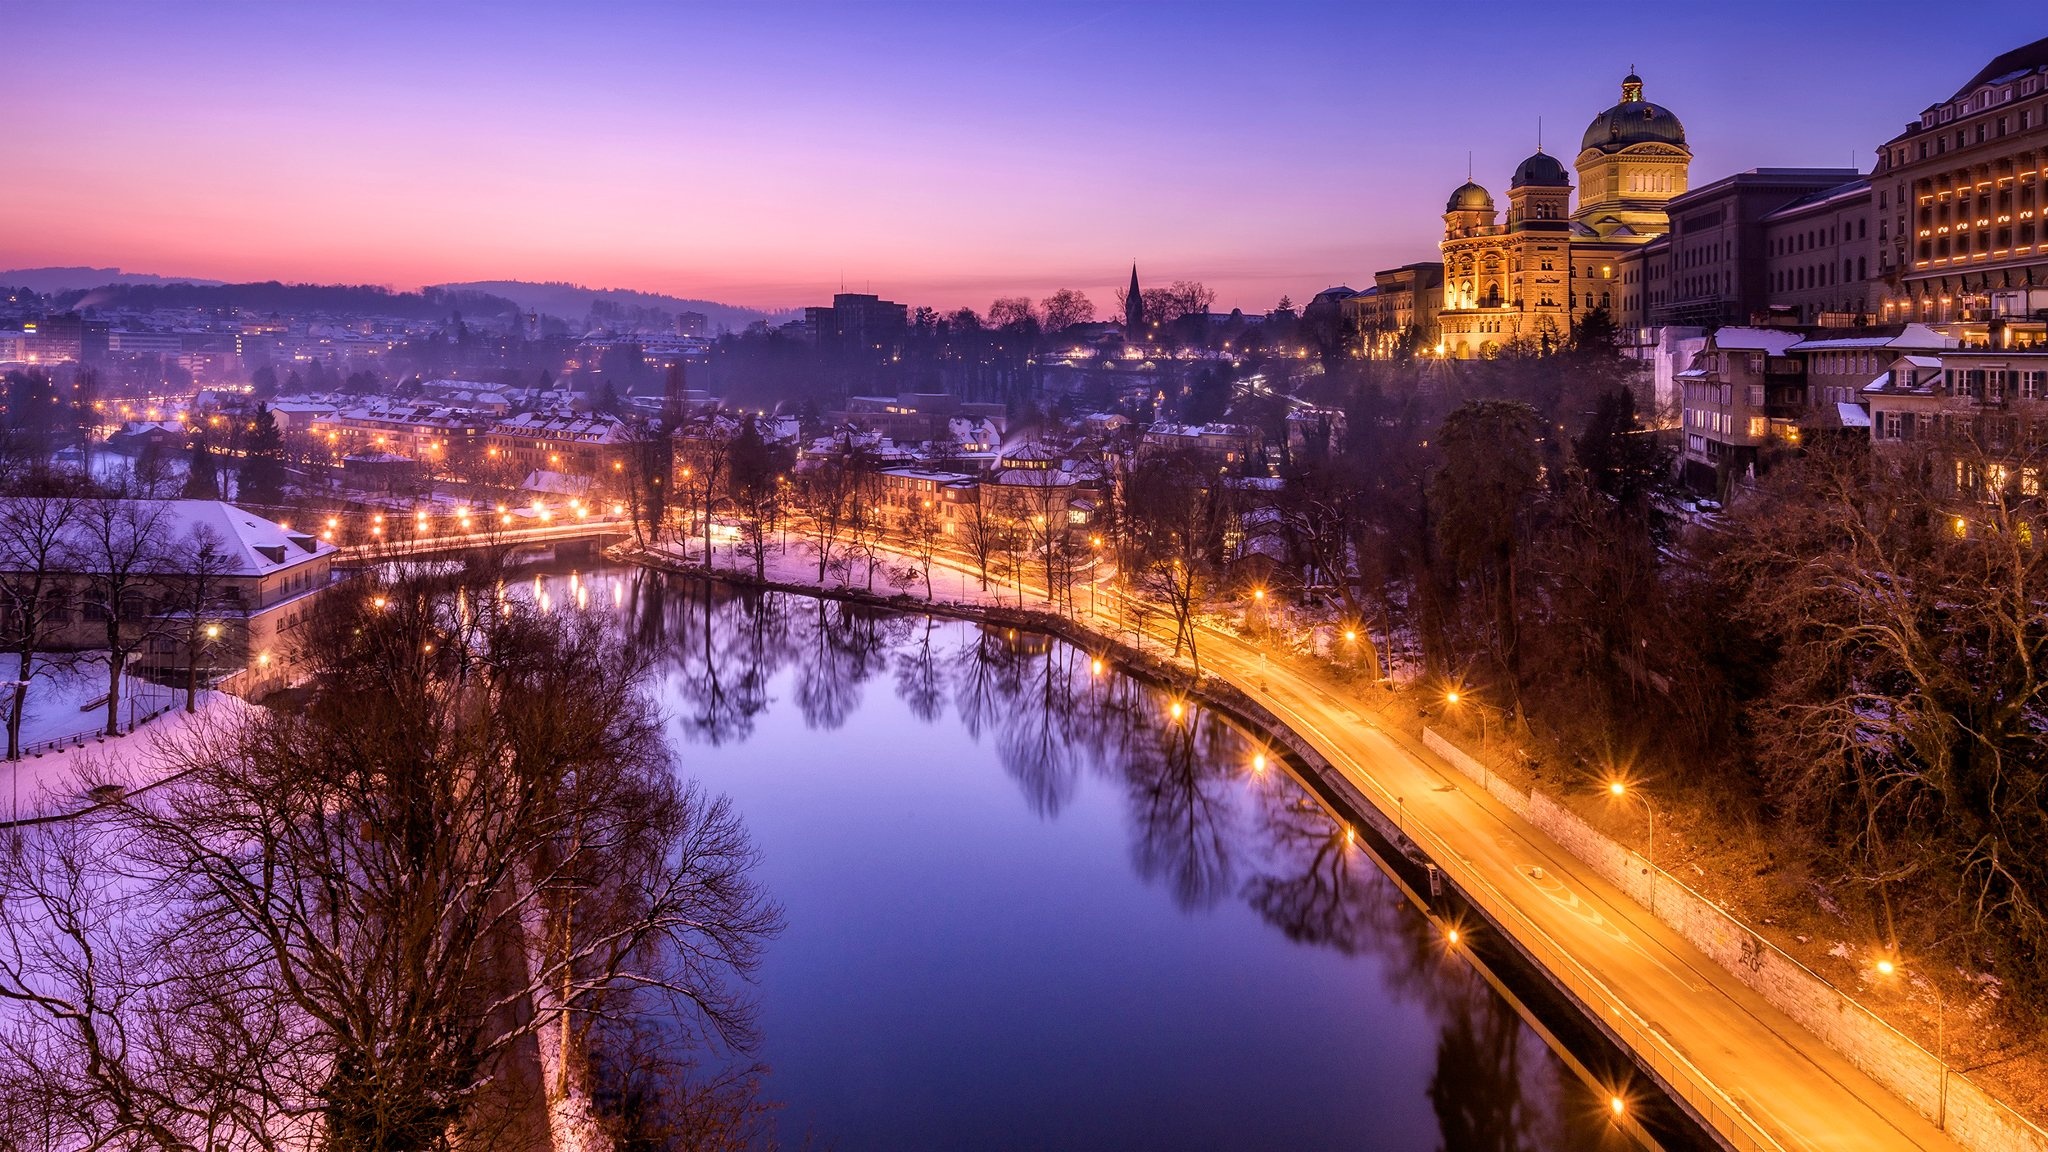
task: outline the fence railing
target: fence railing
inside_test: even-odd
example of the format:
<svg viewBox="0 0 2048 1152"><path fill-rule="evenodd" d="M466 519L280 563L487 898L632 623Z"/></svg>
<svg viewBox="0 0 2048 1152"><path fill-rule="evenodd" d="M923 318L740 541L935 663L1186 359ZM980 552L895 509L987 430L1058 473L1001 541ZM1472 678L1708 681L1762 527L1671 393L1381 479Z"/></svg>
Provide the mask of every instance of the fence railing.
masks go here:
<svg viewBox="0 0 2048 1152"><path fill-rule="evenodd" d="M130 681L124 696L128 714L126 724L116 724L120 734L132 732L176 707L176 692L161 685L137 679ZM17 759L35 757L53 751L82 746L105 738L103 724L96 725L73 733L26 743L19 750Z"/></svg>

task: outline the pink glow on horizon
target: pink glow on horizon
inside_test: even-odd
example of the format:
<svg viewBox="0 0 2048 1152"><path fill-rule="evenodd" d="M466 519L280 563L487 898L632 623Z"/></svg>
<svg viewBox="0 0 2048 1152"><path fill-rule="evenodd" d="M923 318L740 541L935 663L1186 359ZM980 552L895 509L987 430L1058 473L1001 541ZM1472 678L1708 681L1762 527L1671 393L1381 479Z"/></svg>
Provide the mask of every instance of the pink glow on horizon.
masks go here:
<svg viewBox="0 0 2048 1152"><path fill-rule="evenodd" d="M483 279L562 280L778 309L819 302L842 285L913 304L984 309L995 296L1082 288L1106 315L1135 258L1147 283L1199 278L1217 290L1217 307L1261 310L1341 282L1364 288L1374 269L1434 258L1443 194L1463 177L1467 148L1498 195L1543 111L1563 138L1609 101L1621 66L1589 45L1531 64L1521 47L1545 17L1511 8L1447 45L1427 13L1334 6L1249 15L1235 8L1189 8L1167 21L1147 6L722 8L583 9L517 2L486 7L168 5L16 6L5 20L17 44L8 150L20 161L0 183L0 268L84 264L171 275L416 285ZM1696 152L1695 183L1755 164L1834 164L1867 151L1940 88L1907 96L1869 72L1844 40L1839 71L1799 81L1805 116L1783 129L1784 80L1741 84L1710 52L1643 68L1652 97L1681 112ZM1926 76L1966 75L2010 38L1992 27L1929 49ZM1516 108L1434 98L1446 78L1479 58L1500 60L1498 77L1459 83L1517 93ZM1770 9L1783 34L1865 35L1864 23ZM1638 29L1647 44L1719 34L1675 10Z"/></svg>

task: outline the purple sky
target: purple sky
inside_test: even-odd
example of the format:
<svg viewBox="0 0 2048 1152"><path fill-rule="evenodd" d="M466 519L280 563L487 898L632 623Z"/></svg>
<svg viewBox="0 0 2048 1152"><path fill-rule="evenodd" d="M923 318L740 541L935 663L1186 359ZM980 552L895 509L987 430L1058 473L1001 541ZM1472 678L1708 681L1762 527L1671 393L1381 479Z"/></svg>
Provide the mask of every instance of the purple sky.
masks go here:
<svg viewBox="0 0 2048 1152"><path fill-rule="evenodd" d="M1546 149L1570 162L1588 120L1613 102L1631 64L1688 128L1695 184L1755 166L1868 166L1873 147L1996 55L2048 33L2039 3L1977 3L1953 27L1931 28L1924 4L1816 3L1208 5L540 5L33 4L0 0L12 104L0 174L0 268L84 264L232 280L270 278L414 285L472 279L568 280L776 308L820 301L843 283L910 303L985 308L996 295L1082 288L1104 308L1135 257L1148 282L1195 277L1218 289L1218 308L1261 309L1434 253L1442 202L1467 168L1498 194L1544 122Z"/></svg>

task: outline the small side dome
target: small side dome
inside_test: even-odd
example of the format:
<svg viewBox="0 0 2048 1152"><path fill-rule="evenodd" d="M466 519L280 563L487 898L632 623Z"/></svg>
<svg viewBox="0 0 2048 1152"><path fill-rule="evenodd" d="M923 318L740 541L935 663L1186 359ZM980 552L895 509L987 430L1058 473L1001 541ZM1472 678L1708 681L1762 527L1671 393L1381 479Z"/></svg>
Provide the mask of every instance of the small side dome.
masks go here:
<svg viewBox="0 0 2048 1152"><path fill-rule="evenodd" d="M1556 187L1569 187L1570 179L1563 165L1556 159L1539 151L1526 159L1516 168L1511 183L1511 189L1531 186Z"/></svg>
<svg viewBox="0 0 2048 1152"><path fill-rule="evenodd" d="M1495 211L1494 201L1485 188L1468 181L1453 192L1447 202L1445 213L1452 213L1468 211L1481 211L1491 213Z"/></svg>

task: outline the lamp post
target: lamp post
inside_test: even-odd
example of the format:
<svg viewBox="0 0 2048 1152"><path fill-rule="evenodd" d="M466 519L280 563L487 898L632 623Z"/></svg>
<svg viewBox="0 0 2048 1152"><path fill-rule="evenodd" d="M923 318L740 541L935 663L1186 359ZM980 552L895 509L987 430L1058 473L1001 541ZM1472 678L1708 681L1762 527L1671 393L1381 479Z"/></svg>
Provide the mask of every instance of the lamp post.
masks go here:
<svg viewBox="0 0 2048 1152"><path fill-rule="evenodd" d="M1481 745L1483 751L1488 735L1486 706L1475 698L1471 698L1469 693L1454 687L1447 690L1444 697L1447 705L1455 707L1470 700L1473 710L1477 715L1479 721Z"/></svg>
<svg viewBox="0 0 2048 1152"><path fill-rule="evenodd" d="M1645 858L1651 869L1650 886L1650 909L1654 916L1657 871L1654 861L1654 810L1647 796L1640 791L1630 789L1624 780L1614 780L1609 783L1608 790L1613 797L1634 798L1643 805L1647 819L1647 833Z"/></svg>
<svg viewBox="0 0 2048 1152"><path fill-rule="evenodd" d="M1945 999L1938 983L1930 980L1929 985L1932 989L1937 1012L1937 1042L1936 1055L1939 1066L1939 1078L1937 1124L1939 1129L1946 1131L1946 1105L1949 1068L1945 1039ZM1892 958L1898 954L1895 946L1888 955L1881 956L1875 965L1876 970L1882 977L1891 978L1901 973L1903 963Z"/></svg>

